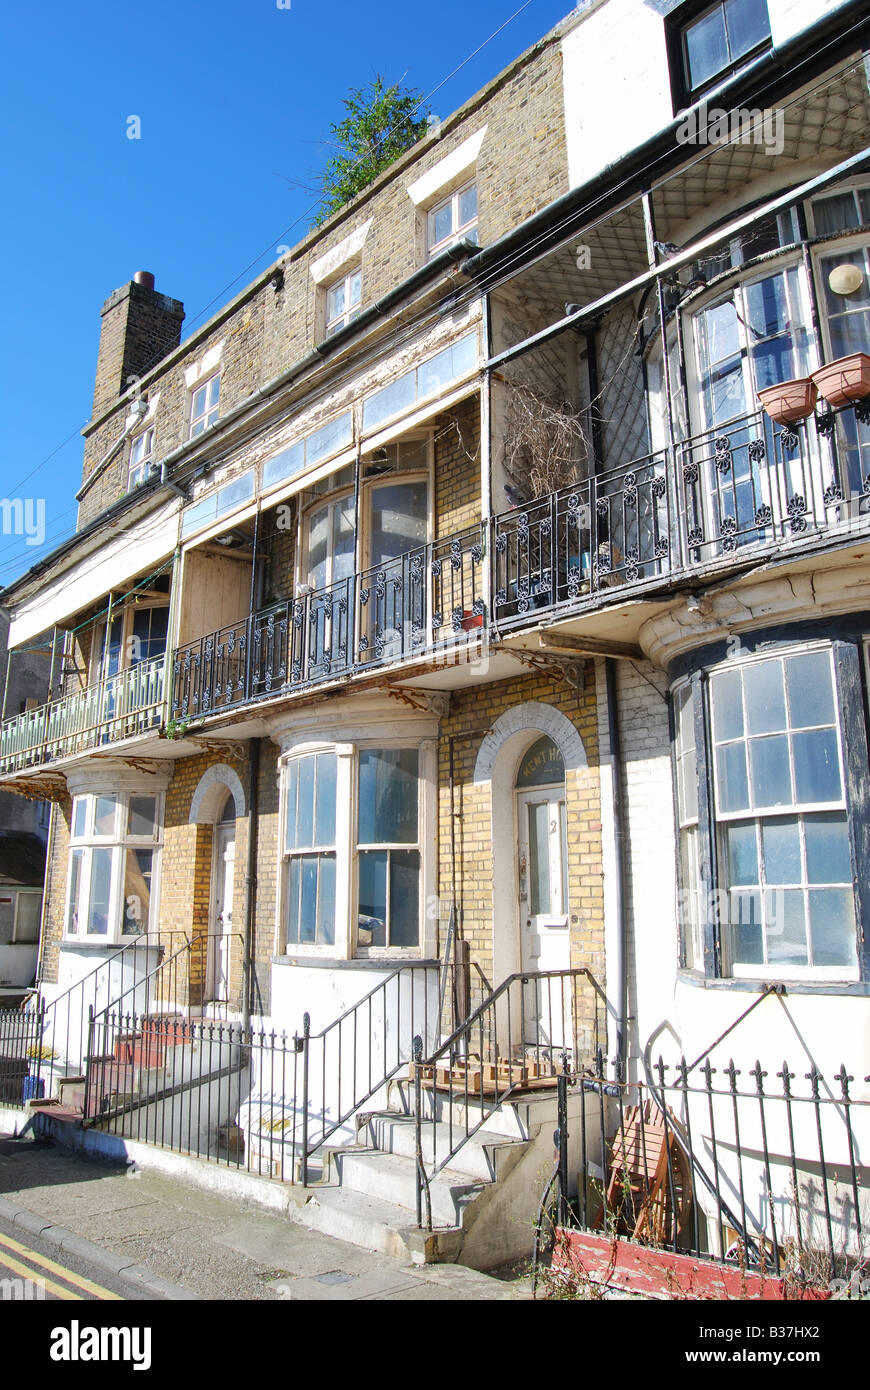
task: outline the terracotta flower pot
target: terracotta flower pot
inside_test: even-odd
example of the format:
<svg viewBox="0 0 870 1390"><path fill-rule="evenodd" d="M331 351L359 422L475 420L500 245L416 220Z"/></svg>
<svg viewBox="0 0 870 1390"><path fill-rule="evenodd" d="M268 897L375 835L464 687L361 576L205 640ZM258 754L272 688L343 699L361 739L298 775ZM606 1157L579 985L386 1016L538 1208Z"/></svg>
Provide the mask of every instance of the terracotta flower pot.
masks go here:
<svg viewBox="0 0 870 1390"><path fill-rule="evenodd" d="M834 360L812 373L812 379L821 394L830 405L837 407L846 405L861 400L870 395L870 355L859 352Z"/></svg>
<svg viewBox="0 0 870 1390"><path fill-rule="evenodd" d="M811 414L815 406L817 394L817 388L814 380L810 377L786 381L759 391L757 397L767 414L776 422L782 424L790 424L806 418Z"/></svg>

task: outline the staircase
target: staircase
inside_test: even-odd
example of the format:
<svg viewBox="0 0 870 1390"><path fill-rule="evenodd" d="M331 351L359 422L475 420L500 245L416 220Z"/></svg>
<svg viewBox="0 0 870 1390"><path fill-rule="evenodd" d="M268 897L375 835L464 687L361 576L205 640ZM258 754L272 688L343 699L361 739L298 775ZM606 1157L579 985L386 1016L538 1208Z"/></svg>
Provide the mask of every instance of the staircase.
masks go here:
<svg viewBox="0 0 870 1390"><path fill-rule="evenodd" d="M390 1084L387 1109L359 1115L357 1144L323 1150L323 1175L295 1216L304 1226L415 1263L456 1262L484 1270L529 1253L533 1243L533 1226L543 1187L553 1165L553 1128L557 1117L554 1087L516 1095L493 1108L473 1096L466 1100L439 1089L424 1090L421 1148L424 1167L440 1169L428 1182L431 1229L418 1225L415 1096L414 1083L403 1079ZM475 1131L457 1149L456 1140L468 1130Z"/></svg>
<svg viewBox="0 0 870 1390"><path fill-rule="evenodd" d="M554 1167L554 1132L557 1122L557 1047L575 1055L584 1030L579 1022L583 1004L592 1001L591 1031L598 1036L605 999L588 971L526 973L510 977L424 1062L419 1038L408 1076L389 1080L384 1109L356 1112L356 1143L319 1148L320 1178L299 1197L295 1219L312 1229L417 1263L456 1262L486 1270L531 1253L540 1198ZM569 995L571 1048L563 1048L564 1008L538 1009L532 1021L524 1016L525 1039L511 1044L510 1021L520 1019L531 988L562 1002ZM568 1120L576 1120L586 1106L585 1126L571 1125L598 1143L597 1103L581 1092L568 1096ZM573 1154L573 1173L580 1168L579 1154Z"/></svg>

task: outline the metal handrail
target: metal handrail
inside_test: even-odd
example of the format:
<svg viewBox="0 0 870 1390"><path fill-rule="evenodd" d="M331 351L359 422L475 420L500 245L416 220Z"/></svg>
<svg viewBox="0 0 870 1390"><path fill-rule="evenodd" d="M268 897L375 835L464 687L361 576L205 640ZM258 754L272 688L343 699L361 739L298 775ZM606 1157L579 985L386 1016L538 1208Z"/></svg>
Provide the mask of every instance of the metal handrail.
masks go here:
<svg viewBox="0 0 870 1390"><path fill-rule="evenodd" d="M421 1039L415 1039L415 1129L417 1161L417 1220L421 1226L423 1201L432 1180L511 1095L527 1089L522 1064L517 1064L520 1073L515 1080L510 1055L516 1019L511 1018L510 1000L512 987L520 985L521 1045L537 1052L540 1064L540 1053L560 1050L557 1045L542 1043L540 1036L540 1019L536 1014L534 1024L537 1036L532 1042L526 1038L526 1021L523 993L528 984L534 984L536 1005L538 1000L537 987L542 982L559 981L562 1020L565 1015L564 983L574 984L581 979L588 981L607 1014L608 1004L606 994L590 970L586 966L556 971L521 971L508 976L443 1043L424 1059ZM422 1075L431 1068L434 1084L438 1060L447 1057L449 1064L447 1086L447 1151L439 1161L437 1137L437 1106L432 1107L433 1141L432 1165L427 1169L423 1156ZM482 1045L485 1034L494 1041L492 1090L484 1087L484 1058L480 1056L478 1087L469 1087L468 1057L472 1054L470 1044L479 1039ZM497 1007L502 999L507 1003L508 1073L505 1086L500 1087ZM456 1057L465 1055L463 1084L458 1088L456 1098L463 1103L464 1123L455 1124L453 1116L454 1091L453 1067ZM475 1124L469 1124L469 1101L479 1105L479 1118ZM427 1228L431 1229L431 1208L427 1199ZM548 990L551 1020L552 1016L552 997ZM562 1048L563 1064L567 1054L567 1046ZM571 1044L577 1049L576 1031ZM483 1022L492 1020L485 1030Z"/></svg>
<svg viewBox="0 0 870 1390"><path fill-rule="evenodd" d="M414 975L422 974L425 986L428 975L437 971L437 966L414 962L399 967L315 1035L310 1032L310 1014L304 1014L302 1035L295 1038L296 1049L302 1054L302 1132L300 1148L301 1167L300 1180L304 1187L308 1183L308 1159L374 1095L392 1080L411 1059L415 1029ZM396 984L396 1011L393 1035L395 1042L395 1062L391 1065L387 1059L387 1039L385 1035L383 1064L372 1072L373 1002L381 995L386 1016L387 989ZM310 1119L312 1043L319 1048L321 1056L321 1122L316 1137L312 1137ZM337 1065L334 1075L337 1100L335 1116L327 1122L326 1066L328 1038L337 1036ZM343 1044L342 1028L350 1026L350 1061L352 1084L349 1101L342 1103ZM403 1047L400 985L409 975L412 979L406 1043ZM366 1059L365 1079L359 1091L356 1087L361 1031L363 1035ZM426 1034L429 1028L428 990L424 988L423 1007L423 1029ZM367 1009L368 1015L361 1030L359 1023Z"/></svg>

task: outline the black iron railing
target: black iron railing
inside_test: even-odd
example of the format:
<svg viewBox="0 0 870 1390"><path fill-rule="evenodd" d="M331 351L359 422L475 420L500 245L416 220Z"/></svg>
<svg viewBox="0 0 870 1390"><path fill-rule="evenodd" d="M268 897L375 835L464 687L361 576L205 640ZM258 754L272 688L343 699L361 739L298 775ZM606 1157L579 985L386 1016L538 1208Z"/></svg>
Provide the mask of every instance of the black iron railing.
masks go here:
<svg viewBox="0 0 870 1390"><path fill-rule="evenodd" d="M569 1065L575 1069L606 1050L607 1004L605 993L587 968L545 972L525 972L508 976L435 1051L428 1051L422 1035L415 1040L413 1081L417 1163L417 1222L431 1229L431 1207L427 1199L429 1184L509 1098L533 1089L554 1088L558 1074Z"/></svg>
<svg viewBox="0 0 870 1390"><path fill-rule="evenodd" d="M580 1178L571 1223L582 1229L710 1259L739 1262L745 1269L821 1287L866 1265L870 1216L870 1171L865 1160L870 1136L870 1100L853 1097L855 1077L843 1065L834 1077L824 1077L813 1065L739 1068L732 1059L717 1069L707 1057L703 1065L667 1064L659 1057L644 1081L622 1082L618 1067L608 1081L600 1057L596 1068L571 1079L587 1100L578 1113Z"/></svg>
<svg viewBox="0 0 870 1390"><path fill-rule="evenodd" d="M84 1122L144 1142L159 1143L180 1152L216 1159L259 1175L308 1183L311 1160L330 1139L353 1139L353 1116L379 1093L385 1101L388 1082L411 1063L414 1036L421 1035L434 1047L438 1015L438 966L411 963L396 970L322 1030L312 1033L308 1014L294 1037L238 1024L147 1012L131 1007L134 995L90 1018Z"/></svg>

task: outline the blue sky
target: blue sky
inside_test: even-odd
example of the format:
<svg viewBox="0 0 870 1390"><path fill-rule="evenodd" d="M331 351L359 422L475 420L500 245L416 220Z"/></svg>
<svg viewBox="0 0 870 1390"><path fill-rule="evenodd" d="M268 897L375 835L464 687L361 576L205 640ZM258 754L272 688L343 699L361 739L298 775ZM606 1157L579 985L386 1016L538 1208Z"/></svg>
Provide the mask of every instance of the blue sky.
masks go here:
<svg viewBox="0 0 870 1390"><path fill-rule="evenodd" d="M343 117L342 97L380 72L432 96L432 110L445 117L571 10L570 0L531 0L495 39L484 42L519 9L524 0L443 0L435 7L412 6L405 0L292 0L292 9L279 8L279 0L154 0L140 5L94 0L82 5L45 0L6 7L3 25L4 66L0 145L5 208L1 231L5 331L0 337L2 496L45 501L45 547L0 532L0 587L5 586L74 529L83 444L78 432L89 417L102 302L140 268L155 272L157 288L184 301L186 336L276 257L278 246L299 240L311 222L311 186L326 157L329 126ZM141 139L126 138L130 116L141 118Z"/></svg>

